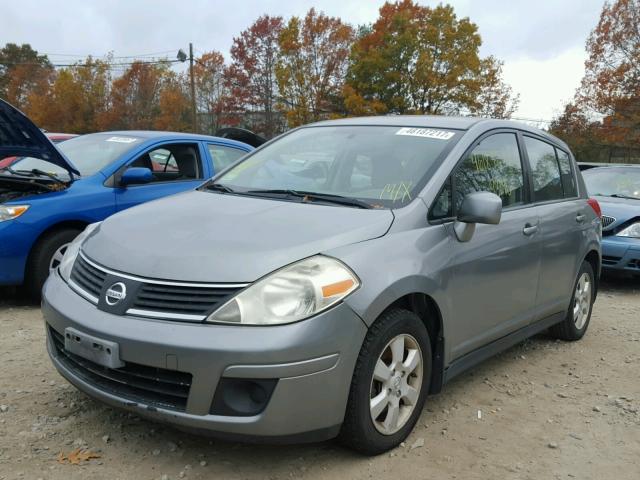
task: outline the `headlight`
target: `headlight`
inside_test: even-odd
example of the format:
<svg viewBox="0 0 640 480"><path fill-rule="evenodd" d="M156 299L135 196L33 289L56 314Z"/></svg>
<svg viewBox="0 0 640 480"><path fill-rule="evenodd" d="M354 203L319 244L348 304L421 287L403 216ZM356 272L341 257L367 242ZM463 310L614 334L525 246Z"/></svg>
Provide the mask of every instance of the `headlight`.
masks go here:
<svg viewBox="0 0 640 480"><path fill-rule="evenodd" d="M0 222L17 218L27 211L30 205L0 205Z"/></svg>
<svg viewBox="0 0 640 480"><path fill-rule="evenodd" d="M213 313L207 318L208 322L255 325L272 325L290 323L307 318L329 308L346 297L360 285L358 278L351 270L338 260L319 255L298 262L276 271L248 287Z"/></svg>
<svg viewBox="0 0 640 480"><path fill-rule="evenodd" d="M640 222L637 222L627 227L615 235L619 236L624 237L640 238Z"/></svg>
<svg viewBox="0 0 640 480"><path fill-rule="evenodd" d="M100 222L88 225L84 231L77 236L67 248L58 268L61 276L67 282L69 281L72 268L81 246L84 241L100 224Z"/></svg>

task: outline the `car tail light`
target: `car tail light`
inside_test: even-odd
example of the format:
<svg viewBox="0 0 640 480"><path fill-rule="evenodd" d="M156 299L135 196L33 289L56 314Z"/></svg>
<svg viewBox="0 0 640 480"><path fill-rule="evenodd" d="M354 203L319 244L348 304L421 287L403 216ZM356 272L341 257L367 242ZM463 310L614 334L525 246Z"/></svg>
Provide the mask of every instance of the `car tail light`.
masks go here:
<svg viewBox="0 0 640 480"><path fill-rule="evenodd" d="M601 208L597 200L593 198L589 198L587 202L591 207L599 218L603 217L602 216L602 213Z"/></svg>

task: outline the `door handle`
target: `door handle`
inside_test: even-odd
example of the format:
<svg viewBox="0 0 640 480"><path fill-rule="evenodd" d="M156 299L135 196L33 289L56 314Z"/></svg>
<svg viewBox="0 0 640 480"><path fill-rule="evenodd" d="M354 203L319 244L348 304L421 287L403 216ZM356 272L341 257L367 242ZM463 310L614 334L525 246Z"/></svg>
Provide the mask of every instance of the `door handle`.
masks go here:
<svg viewBox="0 0 640 480"><path fill-rule="evenodd" d="M523 234L526 236L530 236L536 233L538 229L538 225L533 225L529 223L526 223L523 229Z"/></svg>
<svg viewBox="0 0 640 480"><path fill-rule="evenodd" d="M583 223L585 221L586 217L586 215L582 214L578 214L576 217L576 222L579 223Z"/></svg>

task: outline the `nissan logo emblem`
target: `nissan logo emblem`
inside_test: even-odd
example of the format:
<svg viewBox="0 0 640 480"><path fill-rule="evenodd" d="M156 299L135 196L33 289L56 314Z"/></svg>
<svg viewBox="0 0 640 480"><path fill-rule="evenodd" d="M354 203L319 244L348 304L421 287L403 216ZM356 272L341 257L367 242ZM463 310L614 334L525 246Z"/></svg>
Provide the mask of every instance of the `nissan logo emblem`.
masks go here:
<svg viewBox="0 0 640 480"><path fill-rule="evenodd" d="M105 300L108 305L113 306L118 303L126 297L126 288L125 284L121 282L117 282L110 286L107 290L105 294Z"/></svg>

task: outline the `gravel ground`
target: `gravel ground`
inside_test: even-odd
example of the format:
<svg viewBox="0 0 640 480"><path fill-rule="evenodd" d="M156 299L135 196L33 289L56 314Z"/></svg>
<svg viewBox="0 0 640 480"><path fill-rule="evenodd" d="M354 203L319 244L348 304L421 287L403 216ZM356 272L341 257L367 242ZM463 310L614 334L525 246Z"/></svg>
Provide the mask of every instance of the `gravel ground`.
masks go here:
<svg viewBox="0 0 640 480"><path fill-rule="evenodd" d="M219 442L177 431L101 405L68 385L52 367L45 352L43 327L39 308L19 299L11 290L0 290L0 479L174 479L178 478L271 479L295 478L316 479L414 478L463 479L640 479L640 281L618 279L605 282L596 304L589 332L580 343L563 343L541 335L519 345L481 365L447 385L441 394L429 398L419 423L405 445L377 458L365 458L331 443L291 446L259 446ZM66 455L79 447L100 455L75 465L58 459L61 452Z"/></svg>

